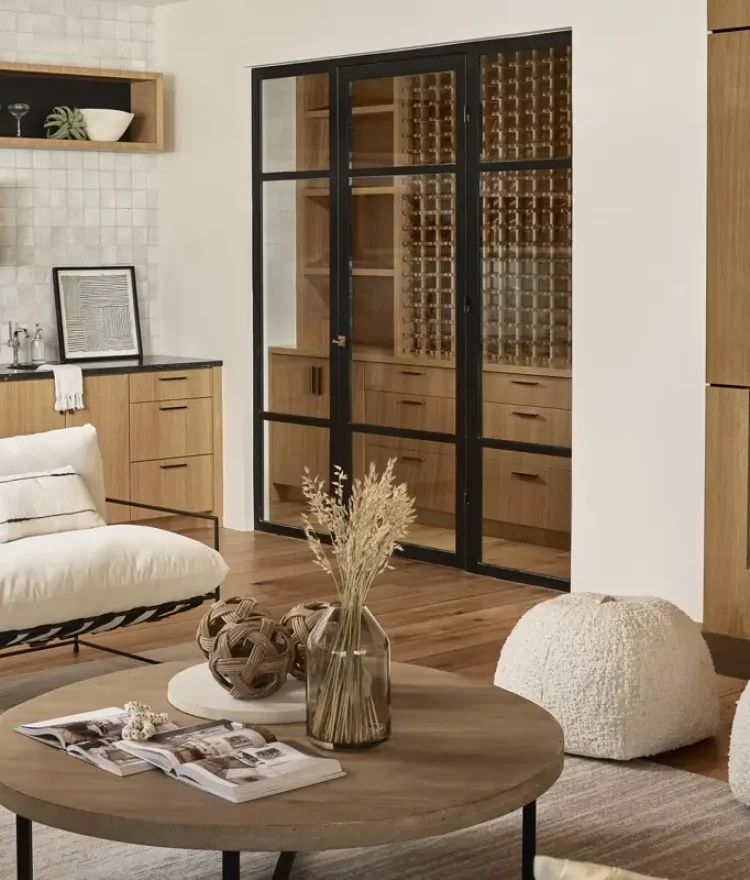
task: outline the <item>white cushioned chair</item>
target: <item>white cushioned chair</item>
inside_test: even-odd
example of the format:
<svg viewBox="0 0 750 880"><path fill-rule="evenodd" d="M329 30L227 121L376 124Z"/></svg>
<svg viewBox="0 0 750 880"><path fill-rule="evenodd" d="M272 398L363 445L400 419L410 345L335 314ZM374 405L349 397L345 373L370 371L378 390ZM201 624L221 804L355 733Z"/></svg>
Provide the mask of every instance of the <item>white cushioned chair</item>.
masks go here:
<svg viewBox="0 0 750 880"><path fill-rule="evenodd" d="M229 570L220 553L200 542L166 530L137 525L102 525L98 527L36 535L0 543L0 649L20 645L40 646L57 639L72 640L77 646L81 634L101 632L136 623L161 619L200 605L207 598L213 598ZM28 475L70 467L81 477L97 511L91 513L99 524L106 515L103 469L95 428L86 426L0 440L0 479L14 475ZM216 518L205 514L191 514L217 523Z"/></svg>

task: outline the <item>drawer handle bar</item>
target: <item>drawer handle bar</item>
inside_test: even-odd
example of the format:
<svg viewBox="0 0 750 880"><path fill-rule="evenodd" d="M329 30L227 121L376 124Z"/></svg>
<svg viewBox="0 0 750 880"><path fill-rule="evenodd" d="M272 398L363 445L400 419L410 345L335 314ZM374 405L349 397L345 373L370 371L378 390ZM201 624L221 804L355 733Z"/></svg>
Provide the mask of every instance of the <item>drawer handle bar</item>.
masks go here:
<svg viewBox="0 0 750 880"><path fill-rule="evenodd" d="M189 407L186 405L178 405L174 406L161 406L159 409L162 411L183 410L187 410Z"/></svg>
<svg viewBox="0 0 750 880"><path fill-rule="evenodd" d="M400 405L421 406L425 405L425 401L407 400L400 400L396 402Z"/></svg>
<svg viewBox="0 0 750 880"><path fill-rule="evenodd" d="M541 476L537 473L528 472L512 471L512 475L519 478L535 480L540 478L538 477Z"/></svg>
<svg viewBox="0 0 750 880"><path fill-rule="evenodd" d="M424 457L404 455L400 456L401 460L405 461L409 461L418 463L422 463L426 460Z"/></svg>
<svg viewBox="0 0 750 880"><path fill-rule="evenodd" d="M511 380L511 384L523 386L539 386L541 382L535 381Z"/></svg>
<svg viewBox="0 0 750 880"><path fill-rule="evenodd" d="M167 377L159 377L158 381L162 382L181 381L186 381L188 377L186 376L171 376Z"/></svg>
<svg viewBox="0 0 750 880"><path fill-rule="evenodd" d="M531 413L516 411L512 411L512 415L522 418L533 419L538 419L542 417L540 413Z"/></svg>
<svg viewBox="0 0 750 880"><path fill-rule="evenodd" d="M159 465L160 469L172 469L187 468L189 463L176 463L174 464Z"/></svg>
<svg viewBox="0 0 750 880"><path fill-rule="evenodd" d="M422 376L426 375L424 371L408 370L403 370L399 372L401 375L412 376Z"/></svg>

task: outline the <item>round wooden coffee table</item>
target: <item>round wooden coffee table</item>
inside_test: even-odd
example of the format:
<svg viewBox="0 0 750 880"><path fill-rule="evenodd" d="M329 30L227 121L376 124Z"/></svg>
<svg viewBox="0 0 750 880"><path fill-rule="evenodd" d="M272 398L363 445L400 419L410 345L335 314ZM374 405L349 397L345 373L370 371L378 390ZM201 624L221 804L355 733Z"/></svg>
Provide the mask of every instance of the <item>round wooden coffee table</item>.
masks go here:
<svg viewBox="0 0 750 880"><path fill-rule="evenodd" d="M546 711L515 695L491 686L475 685L457 675L404 664L393 664L393 733L389 743L361 753L344 752L338 756L348 776L338 780L238 805L191 788L155 771L122 779L13 732L17 725L139 700L168 712L177 723L197 723L195 718L175 711L166 702L169 678L191 663L180 662L123 671L73 684L18 705L0 717L0 804L17 816L18 880L32 880L32 821L95 838L146 845L222 852L223 880L240 880L240 851L281 851L273 880L289 877L296 852L379 845L422 838L464 829L523 808L523 879L532 880L536 830L535 800L555 783L563 767L563 737L559 725ZM278 738L306 742L303 724L276 726Z"/></svg>

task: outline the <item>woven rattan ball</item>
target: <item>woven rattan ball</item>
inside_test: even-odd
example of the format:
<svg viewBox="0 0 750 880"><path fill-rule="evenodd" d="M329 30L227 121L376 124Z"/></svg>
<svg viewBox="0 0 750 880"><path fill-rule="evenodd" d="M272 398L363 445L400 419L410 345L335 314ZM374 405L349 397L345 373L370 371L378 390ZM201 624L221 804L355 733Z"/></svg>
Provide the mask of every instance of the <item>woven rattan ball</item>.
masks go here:
<svg viewBox="0 0 750 880"><path fill-rule="evenodd" d="M196 633L196 640L203 654L208 658L213 649L216 638L221 630L226 624L247 621L259 616L264 617L269 615L252 597L244 596L214 602L201 620Z"/></svg>
<svg viewBox="0 0 750 880"><path fill-rule="evenodd" d="M270 616L256 615L247 621L225 625L218 634L209 658L209 668L215 680L235 698L245 700L259 699L271 695L284 684L291 669L294 653L291 638L287 630Z"/></svg>
<svg viewBox="0 0 750 880"><path fill-rule="evenodd" d="M291 674L299 680L304 681L306 677L306 651L309 635L331 606L327 602L312 602L295 606L283 616L281 622L290 634L294 650L294 659Z"/></svg>

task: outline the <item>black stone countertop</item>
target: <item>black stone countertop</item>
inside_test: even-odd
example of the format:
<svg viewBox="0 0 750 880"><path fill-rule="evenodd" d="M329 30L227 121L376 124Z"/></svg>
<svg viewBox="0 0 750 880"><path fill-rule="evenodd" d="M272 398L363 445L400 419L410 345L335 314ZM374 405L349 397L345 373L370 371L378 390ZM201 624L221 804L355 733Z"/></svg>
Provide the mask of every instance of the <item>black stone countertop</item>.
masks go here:
<svg viewBox="0 0 750 880"><path fill-rule="evenodd" d="M214 367L222 366L222 361L218 360L190 358L178 356L156 355L148 355L139 359L105 360L82 362L78 363L85 375L95 375L118 374L140 372L151 372L174 369L178 370ZM52 378L52 373L47 370L14 370L5 364L0 366L0 382L22 380Z"/></svg>

